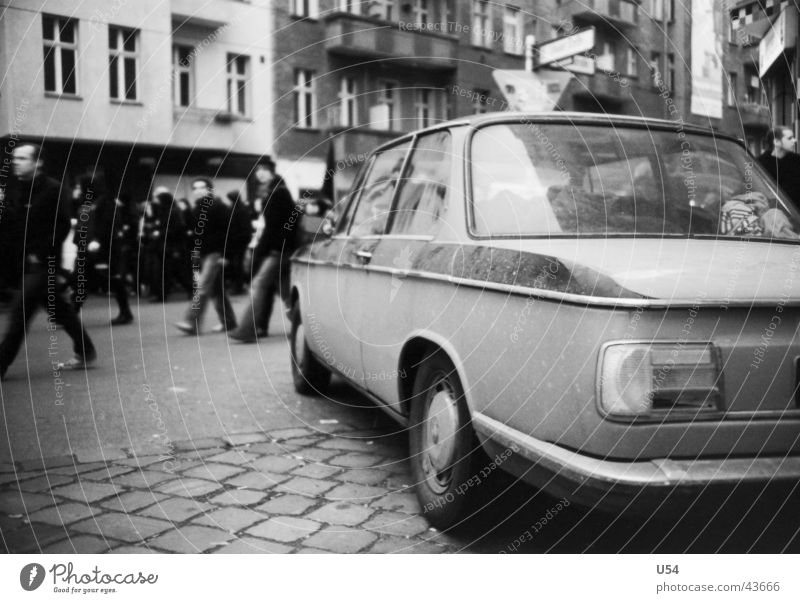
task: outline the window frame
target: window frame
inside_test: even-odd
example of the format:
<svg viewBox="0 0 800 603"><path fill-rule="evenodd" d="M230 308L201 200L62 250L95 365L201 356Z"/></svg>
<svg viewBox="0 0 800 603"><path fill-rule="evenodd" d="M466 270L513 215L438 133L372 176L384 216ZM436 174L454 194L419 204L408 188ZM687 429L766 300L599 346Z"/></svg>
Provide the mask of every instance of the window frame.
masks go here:
<svg viewBox="0 0 800 603"><path fill-rule="evenodd" d="M516 56L522 56L524 53L524 16L520 7L512 5L505 5L503 8L503 52ZM514 33L509 36L506 29L513 26ZM509 17L513 14L513 17Z"/></svg>
<svg viewBox="0 0 800 603"><path fill-rule="evenodd" d="M390 113L388 120L391 131L398 131L391 127L400 117L401 105L399 86L399 81L391 79L380 79L380 87L379 104L388 104ZM393 93L393 99L386 96L386 89L391 89ZM387 87L391 84L391 88Z"/></svg>
<svg viewBox="0 0 800 603"><path fill-rule="evenodd" d="M319 9L318 0L291 0L291 7L290 11L292 16L311 19L318 19L319 15Z"/></svg>
<svg viewBox="0 0 800 603"><path fill-rule="evenodd" d="M489 0L472 0L471 11L471 23L472 27L471 40L471 44L477 47L489 49L492 48L491 35L490 36L492 21L492 7ZM475 24L480 21L480 25Z"/></svg>
<svg viewBox="0 0 800 603"><path fill-rule="evenodd" d="M55 89L47 90L47 77L44 78L44 93L54 95L75 97L79 96L79 68L78 64L79 52L79 21L75 19L49 13L42 13L42 25L43 71L46 71L47 55L53 56L53 74ZM63 90L71 74L64 75L63 71L64 53L71 53L73 58L73 68L71 76L75 90L71 92ZM72 26L73 42L66 42L61 39L61 33L64 25ZM53 30L49 33L53 38L45 38L45 22L48 18L53 20Z"/></svg>
<svg viewBox="0 0 800 603"><path fill-rule="evenodd" d="M181 49L189 49L189 56L193 56L196 47L188 43L176 41L173 44L173 104L177 107L186 108L194 106L195 102L195 82L194 61L190 60L187 65L183 65L180 58L181 54ZM181 104L181 80L180 76L187 73L188 81L188 88L187 92L188 104Z"/></svg>
<svg viewBox="0 0 800 603"><path fill-rule="evenodd" d="M251 63L249 55L245 55L232 53L226 53L226 102L227 112L232 115L245 118L250 116L251 103L249 98L250 94L250 88L249 84L250 78ZM242 62L244 74L239 72L240 61ZM242 94L240 98L240 90Z"/></svg>
<svg viewBox="0 0 800 603"><path fill-rule="evenodd" d="M109 77L110 97L114 102L125 103L138 103L140 98L138 82L140 55L140 30L123 26L109 24L109 39L113 31L116 45L113 49L109 43L109 72L113 69L111 62L116 59L116 90L111 89L113 81ZM128 96L128 89L125 84L127 72L127 60L133 60L133 81L134 94L132 98ZM134 51L124 49L124 40L132 38L134 43Z"/></svg>
<svg viewBox="0 0 800 603"><path fill-rule="evenodd" d="M339 100L339 125L343 127L348 127L350 128L359 126L358 103L358 79L354 76L343 75L340 79L340 84L338 96ZM348 84L352 85L352 89L348 91Z"/></svg>
<svg viewBox="0 0 800 603"><path fill-rule="evenodd" d="M294 81L295 85L293 91L294 95L295 127L301 129L317 129L317 116L316 71L303 68L295 68ZM302 80L300 76L304 76Z"/></svg>

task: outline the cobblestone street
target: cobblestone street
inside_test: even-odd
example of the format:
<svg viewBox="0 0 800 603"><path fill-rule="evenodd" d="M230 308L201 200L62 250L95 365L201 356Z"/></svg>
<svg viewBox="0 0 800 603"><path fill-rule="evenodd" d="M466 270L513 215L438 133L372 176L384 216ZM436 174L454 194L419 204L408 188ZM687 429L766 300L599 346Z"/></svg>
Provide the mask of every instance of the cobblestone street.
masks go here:
<svg viewBox="0 0 800 603"><path fill-rule="evenodd" d="M75 463L69 458L47 460L46 474L37 464L22 463L15 474L9 465L0 466L3 492L0 496L0 520L6 547L10 552L87 553L195 552L250 553L328 552L435 553L457 550L451 539L431 530L419 511L405 463L397 460L403 453L403 442L375 444L369 432L341 430L337 433L320 433L302 427L239 436L226 440L214 439L176 444L175 461L162 461L158 457L113 459L106 463Z"/></svg>

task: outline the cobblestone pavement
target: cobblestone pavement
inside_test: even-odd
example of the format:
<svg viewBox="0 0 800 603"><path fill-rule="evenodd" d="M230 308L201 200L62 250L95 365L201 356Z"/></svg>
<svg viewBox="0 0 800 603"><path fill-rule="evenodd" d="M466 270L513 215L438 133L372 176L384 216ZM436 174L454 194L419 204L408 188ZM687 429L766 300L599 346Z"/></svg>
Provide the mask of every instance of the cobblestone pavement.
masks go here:
<svg viewBox="0 0 800 603"><path fill-rule="evenodd" d="M174 457L117 458L95 463L76 463L73 457L52 458L43 462L0 466L0 528L6 552L85 553L209 552L218 553L436 553L457 551L455 540L432 529L420 514L407 469L401 437L376 442L369 431L353 431L344 426L332 425L323 433L305 427L175 444Z"/></svg>

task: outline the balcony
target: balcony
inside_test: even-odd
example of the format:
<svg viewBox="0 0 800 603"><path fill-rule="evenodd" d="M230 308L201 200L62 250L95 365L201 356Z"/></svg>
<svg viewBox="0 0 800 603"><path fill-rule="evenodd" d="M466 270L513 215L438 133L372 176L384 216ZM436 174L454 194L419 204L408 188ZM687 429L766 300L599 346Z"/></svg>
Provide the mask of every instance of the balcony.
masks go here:
<svg viewBox="0 0 800 603"><path fill-rule="evenodd" d="M220 16L223 12L222 7L214 2L209 2L199 3L194 0L171 0L170 4L172 19L175 24L182 25L191 24L206 29L215 30L225 25L228 22Z"/></svg>
<svg viewBox="0 0 800 603"><path fill-rule="evenodd" d="M741 123L743 127L761 127L765 129L770 127L770 110L768 106L755 103L740 103L733 108L738 114L738 119Z"/></svg>
<svg viewBox="0 0 800 603"><path fill-rule="evenodd" d="M452 70L456 68L456 61L458 54L458 38L433 31L410 30L413 24L392 23L347 13L335 13L325 18L325 48L332 53L370 59L391 59L394 64L429 70Z"/></svg>
<svg viewBox="0 0 800 603"><path fill-rule="evenodd" d="M572 17L587 23L608 24L615 26L636 26L638 22L638 4L628 0L582 0L578 2L573 2L571 6Z"/></svg>

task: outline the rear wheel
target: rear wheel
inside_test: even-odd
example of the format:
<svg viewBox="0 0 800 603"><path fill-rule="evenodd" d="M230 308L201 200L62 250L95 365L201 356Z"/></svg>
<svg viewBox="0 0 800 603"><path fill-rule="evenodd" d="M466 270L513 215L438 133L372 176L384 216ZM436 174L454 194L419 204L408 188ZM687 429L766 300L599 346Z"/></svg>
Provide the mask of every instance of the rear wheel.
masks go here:
<svg viewBox="0 0 800 603"><path fill-rule="evenodd" d="M330 370L317 360L310 351L305 336L305 330L302 320L299 302L295 302L291 312L291 323L290 344L292 377L295 389L298 393L307 395L319 394L328 386L331 376Z"/></svg>
<svg viewBox="0 0 800 603"><path fill-rule="evenodd" d="M426 518L437 528L446 529L462 519L474 501L476 493L472 484L466 484L472 477L473 454L475 440L462 386L453 365L444 353L438 352L430 356L419 369L415 380L410 419L410 449L412 470L421 507Z"/></svg>

